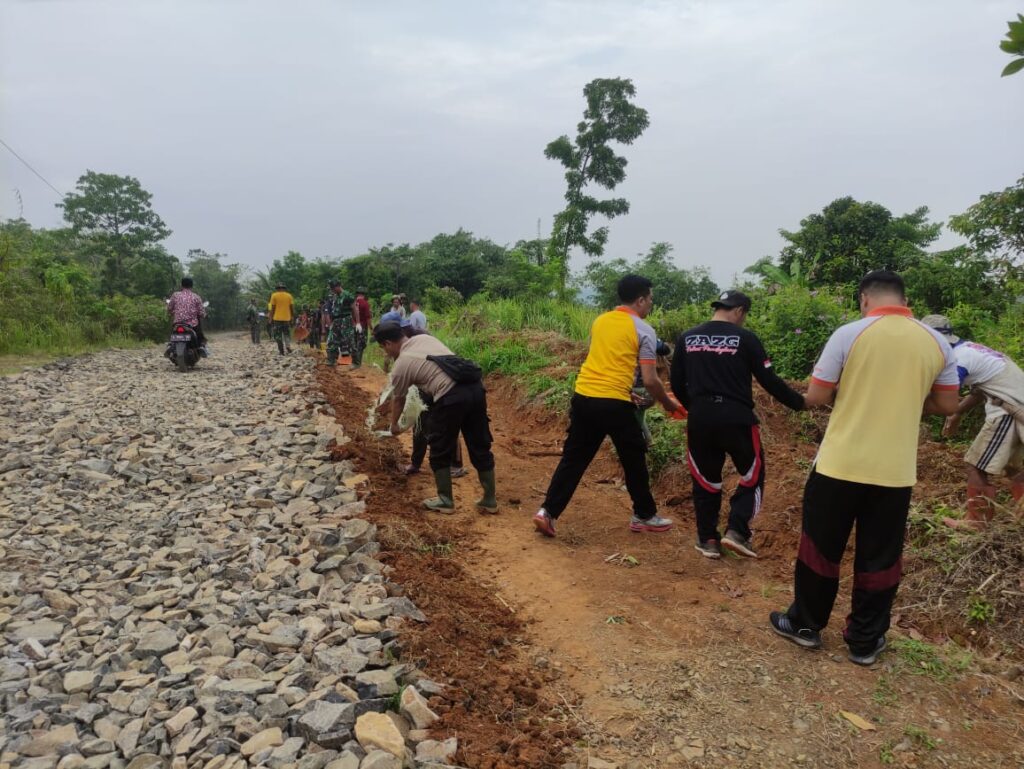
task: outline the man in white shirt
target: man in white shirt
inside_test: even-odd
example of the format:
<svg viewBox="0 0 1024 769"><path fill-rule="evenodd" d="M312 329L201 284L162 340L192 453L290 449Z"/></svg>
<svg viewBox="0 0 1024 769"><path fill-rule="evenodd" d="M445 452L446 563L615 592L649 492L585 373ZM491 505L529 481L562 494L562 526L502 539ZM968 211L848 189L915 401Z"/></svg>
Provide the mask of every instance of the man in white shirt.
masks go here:
<svg viewBox="0 0 1024 769"><path fill-rule="evenodd" d="M962 399L956 413L947 418L943 432L947 437L956 434L962 416L980 403L985 402L986 421L965 456L967 467L967 514L965 519L944 518L944 523L955 528L981 528L993 517L995 510L993 503L997 491L989 476L1004 473L1009 465L1014 467L1011 477L1011 495L1018 504L1024 497L1024 470L1020 469L1024 452L1024 373L1008 356L978 343L966 341L954 334L948 317L940 315L928 315L921 322L940 332L953 347L961 387L971 387L971 393Z"/></svg>
<svg viewBox="0 0 1024 769"><path fill-rule="evenodd" d="M412 300L410 304L411 311L408 318L411 324L412 328L423 331L427 331L427 320L425 315L422 311L418 301Z"/></svg>

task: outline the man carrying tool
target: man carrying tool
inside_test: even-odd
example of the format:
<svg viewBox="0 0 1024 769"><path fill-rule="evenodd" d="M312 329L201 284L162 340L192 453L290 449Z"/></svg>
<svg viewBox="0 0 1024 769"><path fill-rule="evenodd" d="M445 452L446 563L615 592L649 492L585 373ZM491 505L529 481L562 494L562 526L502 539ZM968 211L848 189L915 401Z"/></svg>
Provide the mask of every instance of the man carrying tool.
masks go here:
<svg viewBox="0 0 1024 769"><path fill-rule="evenodd" d="M353 296L343 290L341 282L337 280L331 280L329 284L333 296L330 308L331 325L327 341L327 358L326 365L332 367L336 366L339 355L351 355L353 351L356 333L361 332L363 328L359 321L358 311Z"/></svg>
<svg viewBox="0 0 1024 769"><path fill-rule="evenodd" d="M693 496L697 525L697 550L706 557L716 559L721 556L720 546L742 556L756 558L750 525L762 505L765 476L764 454L752 393L752 376L773 397L795 411L804 408L803 396L792 389L776 374L760 340L753 332L743 328L751 307L751 299L742 292L731 290L723 293L711 303L714 313L711 320L682 333L677 340L670 376L672 389L689 413L687 428L687 457L692 480ZM722 498L723 466L727 454L742 477L731 498L727 532L721 539L718 528Z"/></svg>
<svg viewBox="0 0 1024 769"><path fill-rule="evenodd" d="M590 349L578 375L570 408L568 431L560 461L551 479L543 504L533 518L535 529L546 537L555 537L555 522L569 503L583 475L606 437L610 437L623 468L633 510L628 528L634 532L664 532L672 528L674 522L659 515L651 492L646 458L647 446L632 396L635 370L639 363L643 385L674 419L685 419L685 409L668 394L656 371L656 336L653 328L643 320L653 309L652 281L639 275L626 275L618 283L617 292L622 305L601 315L592 323Z"/></svg>
<svg viewBox="0 0 1024 769"><path fill-rule="evenodd" d="M985 402L985 422L965 456L967 468L967 513L965 519L943 518L944 523L954 528L981 528L994 517L996 488L991 482L990 475L1003 473L1009 465L1014 467L1011 483L1012 498L1018 503L1024 498L1024 470L1020 465L1024 444L1024 372L1007 356L983 345L963 340L954 334L950 320L944 315L927 315L922 322L940 333L953 346L960 386L970 388L970 393L960 401L956 413L946 419L943 434L950 437L958 431L962 416L981 403Z"/></svg>
<svg viewBox="0 0 1024 769"><path fill-rule="evenodd" d="M435 478L438 496L424 500L423 505L432 512L454 513L451 467L460 433L464 438L471 462L477 471L483 495L475 504L482 513L497 513L495 467L485 390L480 379L480 368L471 362L456 356L441 342L427 333L407 337L398 323L379 324L374 330L374 338L388 357L395 361L392 375L391 434L396 435L402 432L399 422L410 386L415 385L430 409L428 423L429 462Z"/></svg>

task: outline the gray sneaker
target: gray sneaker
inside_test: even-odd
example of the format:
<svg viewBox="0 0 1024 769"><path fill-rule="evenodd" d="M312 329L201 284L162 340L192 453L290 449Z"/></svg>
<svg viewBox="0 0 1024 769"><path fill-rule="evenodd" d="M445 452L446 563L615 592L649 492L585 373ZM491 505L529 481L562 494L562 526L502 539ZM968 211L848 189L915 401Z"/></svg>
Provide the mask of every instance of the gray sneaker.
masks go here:
<svg viewBox="0 0 1024 769"><path fill-rule="evenodd" d="M635 515L632 516L629 526L630 530L634 532L664 532L669 530L674 526L674 522L670 519L656 515L649 518L643 519Z"/></svg>
<svg viewBox="0 0 1024 769"><path fill-rule="evenodd" d="M883 634L877 641L875 649L867 654L860 655L854 654L851 650L848 656L849 661L862 666L870 666L876 662L881 652L886 649L887 645L886 636Z"/></svg>
<svg viewBox="0 0 1024 769"><path fill-rule="evenodd" d="M712 539L705 541L698 540L694 548L705 557L711 559L717 559L721 558L721 549L718 540Z"/></svg>
<svg viewBox="0 0 1024 769"><path fill-rule="evenodd" d="M751 541L743 537L733 529L728 530L721 543L722 547L732 552L745 557L754 558L758 558L757 553L753 550Z"/></svg>

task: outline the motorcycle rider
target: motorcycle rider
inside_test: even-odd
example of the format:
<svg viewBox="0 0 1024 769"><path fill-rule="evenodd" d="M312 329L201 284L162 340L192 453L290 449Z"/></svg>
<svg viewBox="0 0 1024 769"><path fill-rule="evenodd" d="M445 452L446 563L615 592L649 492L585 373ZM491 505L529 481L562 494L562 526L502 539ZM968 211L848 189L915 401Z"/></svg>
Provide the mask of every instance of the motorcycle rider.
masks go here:
<svg viewBox="0 0 1024 769"><path fill-rule="evenodd" d="M201 326L201 321L207 314L202 298L192 290L193 286L193 278L185 276L181 280L181 289L173 294L168 301L167 310L174 323L186 325L194 329L200 346L199 352L202 357L208 357L207 341Z"/></svg>

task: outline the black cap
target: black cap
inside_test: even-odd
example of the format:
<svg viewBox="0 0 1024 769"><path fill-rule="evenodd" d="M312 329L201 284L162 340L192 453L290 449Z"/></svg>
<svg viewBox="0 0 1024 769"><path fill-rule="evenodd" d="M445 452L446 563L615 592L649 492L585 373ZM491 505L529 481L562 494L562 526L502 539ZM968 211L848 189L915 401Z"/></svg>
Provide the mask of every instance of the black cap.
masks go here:
<svg viewBox="0 0 1024 769"><path fill-rule="evenodd" d="M275 289L278 290L285 290L286 288L285 284L280 282L278 284L277 282Z"/></svg>
<svg viewBox="0 0 1024 769"><path fill-rule="evenodd" d="M339 280L333 279L329 281L329 287L332 289L341 286L341 282Z"/></svg>
<svg viewBox="0 0 1024 769"><path fill-rule="evenodd" d="M717 309L721 308L726 309L732 309L741 307L749 311L752 303L750 297L742 292L734 290L728 290L721 293L718 298L711 302L712 308Z"/></svg>

